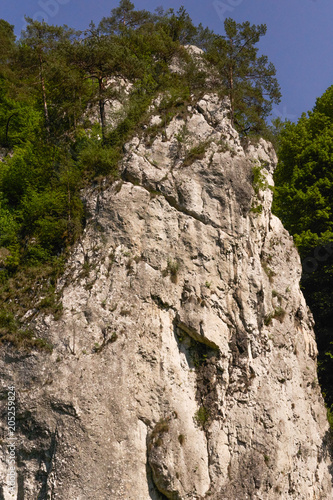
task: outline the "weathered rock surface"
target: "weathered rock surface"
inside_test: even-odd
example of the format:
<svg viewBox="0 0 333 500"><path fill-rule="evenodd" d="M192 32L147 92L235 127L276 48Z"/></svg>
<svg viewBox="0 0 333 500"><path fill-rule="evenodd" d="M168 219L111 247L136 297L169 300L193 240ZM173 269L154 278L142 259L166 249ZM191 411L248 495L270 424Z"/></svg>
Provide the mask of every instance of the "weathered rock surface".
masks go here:
<svg viewBox="0 0 333 500"><path fill-rule="evenodd" d="M5 387L15 384L17 393L18 498L66 500L203 500L270 500L276 499L313 500L333 498L328 443L329 431L316 373L316 351L312 318L299 288L301 265L292 239L271 211L273 171L276 160L274 150L263 140L245 150L227 118L227 105L211 94L189 109L187 118L176 118L152 141L137 137L125 146L126 153L122 166L122 181L93 189L85 195L90 215L85 232L70 260L62 282L64 313L59 321L40 315L34 327L55 346L52 355L37 353L21 355L8 348L1 351L2 419L3 444L0 467L6 473ZM252 166L262 166L262 181L252 188ZM12 498L3 485L0 498Z"/></svg>

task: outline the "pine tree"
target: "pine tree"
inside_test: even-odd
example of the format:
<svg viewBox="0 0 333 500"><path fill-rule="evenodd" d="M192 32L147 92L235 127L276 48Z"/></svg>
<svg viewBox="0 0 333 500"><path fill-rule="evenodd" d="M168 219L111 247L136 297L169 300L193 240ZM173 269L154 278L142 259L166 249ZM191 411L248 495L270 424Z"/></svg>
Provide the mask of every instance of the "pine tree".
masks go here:
<svg viewBox="0 0 333 500"><path fill-rule="evenodd" d="M99 28L104 33L121 33L129 29L136 29L144 24L149 21L152 17L148 11L144 10L136 11L133 3L128 0L121 0L117 8L112 9L111 16L103 18L100 23Z"/></svg>
<svg viewBox="0 0 333 500"><path fill-rule="evenodd" d="M222 85L222 89L228 96L230 100L231 110L230 116L232 123L238 126L239 130L244 133L250 130L258 132L263 128L265 121L272 109L272 103L279 103L281 95L278 83L275 77L276 71L273 64L268 62L268 58L264 56L258 57L258 49L256 45L266 32L266 25L251 25L248 21L238 25L233 19L229 18L224 22L225 36L216 36L213 41L207 53L207 60L217 68L218 74L218 83Z"/></svg>
<svg viewBox="0 0 333 500"><path fill-rule="evenodd" d="M192 21L184 6L181 6L176 13L172 7L165 12L161 9L156 19L156 23L157 27L161 27L167 34L173 42L178 42L183 45L190 44L194 42L198 33L198 29L194 26Z"/></svg>
<svg viewBox="0 0 333 500"><path fill-rule="evenodd" d="M97 92L93 94L93 101L96 98L98 102L101 127L102 129L103 141L105 140L106 128L106 123L105 106L107 100L117 95L117 90L110 84L109 80L111 77L122 76L122 70L126 56L126 47L120 43L120 39L113 35L106 35L102 34L100 28L91 23L89 29L85 33L85 39L76 44L75 55L75 62L77 66L81 71L82 79L88 78L97 83Z"/></svg>
<svg viewBox="0 0 333 500"><path fill-rule="evenodd" d="M47 79L46 75L50 71L53 59L52 55L57 43L64 35L65 29L62 27L48 25L44 22L36 21L26 16L27 25L26 30L22 33L19 57L19 64L24 67L29 78L36 79L39 84L39 89L42 102L45 122L45 128L49 137L50 135L50 125L49 108L47 92ZM33 81L31 81L31 87L33 87Z"/></svg>
<svg viewBox="0 0 333 500"><path fill-rule="evenodd" d="M8 65L9 60L15 50L15 40L16 38L14 34L14 26L9 24L6 20L0 19L0 43L1 51L0 55L1 73L3 73L3 67Z"/></svg>

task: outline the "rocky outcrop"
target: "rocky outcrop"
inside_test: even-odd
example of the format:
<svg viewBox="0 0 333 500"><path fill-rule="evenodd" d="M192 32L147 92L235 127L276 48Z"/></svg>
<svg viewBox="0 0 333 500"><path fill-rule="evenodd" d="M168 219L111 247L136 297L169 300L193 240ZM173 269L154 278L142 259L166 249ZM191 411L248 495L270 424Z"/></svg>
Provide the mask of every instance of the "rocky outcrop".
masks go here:
<svg viewBox="0 0 333 500"><path fill-rule="evenodd" d="M153 117L155 137L149 137L149 129L126 145L121 179L109 186L106 181L85 194L89 216L84 234L74 251L59 287L63 295L63 317L56 322L51 316L39 316L33 327L54 346L52 355L19 353L9 348L2 349L0 370L4 404L6 386L15 384L17 394L18 470L18 498L70 500L203 500L284 499L305 500L332 499L328 425L316 373L316 350L312 318L298 286L302 268L291 237L271 212L273 171L277 159L271 145L262 140L255 145L243 146L227 118L228 104L209 94L164 127L159 116ZM2 403L2 432L5 437L5 407ZM6 458L4 446L0 464L6 473ZM0 497L11 499L4 485Z"/></svg>

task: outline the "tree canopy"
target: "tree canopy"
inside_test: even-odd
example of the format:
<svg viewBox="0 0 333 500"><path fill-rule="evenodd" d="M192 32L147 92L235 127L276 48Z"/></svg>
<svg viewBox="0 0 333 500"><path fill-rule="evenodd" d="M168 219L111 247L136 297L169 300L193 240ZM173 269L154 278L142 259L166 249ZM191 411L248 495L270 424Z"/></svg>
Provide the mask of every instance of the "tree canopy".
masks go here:
<svg viewBox="0 0 333 500"><path fill-rule="evenodd" d="M9 23L2 19L0 19L0 44L1 48L0 61L2 65L6 65L8 59L12 54L15 48L15 43L14 26L9 24Z"/></svg>
<svg viewBox="0 0 333 500"><path fill-rule="evenodd" d="M121 33L129 29L136 29L151 20L152 16L150 12L144 10L136 11L133 3L128 0L121 0L117 8L112 9L111 15L102 19L100 23L100 29L105 33L111 34L114 33Z"/></svg>
<svg viewBox="0 0 333 500"><path fill-rule="evenodd" d="M273 209L293 236L303 261L303 271L302 284L305 296L316 321L315 329L319 351L319 377L326 403L333 414L333 260L333 85L317 101L312 111L303 114L297 123L286 122L280 133L278 155L279 161L275 176L276 185Z"/></svg>
<svg viewBox="0 0 333 500"><path fill-rule="evenodd" d="M303 256L312 248L321 242L333 239L333 223L332 204L333 182L333 115L332 111L333 89L332 85L318 101L312 111L308 115L304 113L297 123L287 122L280 134L279 163L275 175L277 185L275 199L275 210L288 228L295 237L295 241Z"/></svg>
<svg viewBox="0 0 333 500"><path fill-rule="evenodd" d="M229 96L231 107L231 117L232 123L236 124L241 131L248 131L252 129L258 132L262 130L264 124L272 109L272 103L279 103L281 95L276 76L276 71L274 65L268 61L267 55L258 57L258 49L256 45L265 34L267 29L266 25L252 25L248 22L238 24L229 17L224 23L225 35L214 37L207 52L208 61L217 68L221 81L223 91Z"/></svg>

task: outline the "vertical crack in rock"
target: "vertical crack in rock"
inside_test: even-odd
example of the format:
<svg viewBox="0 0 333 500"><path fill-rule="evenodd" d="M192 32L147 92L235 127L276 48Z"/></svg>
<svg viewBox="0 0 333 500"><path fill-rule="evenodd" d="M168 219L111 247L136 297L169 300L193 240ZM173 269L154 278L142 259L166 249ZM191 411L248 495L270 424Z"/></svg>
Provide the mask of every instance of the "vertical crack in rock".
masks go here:
<svg viewBox="0 0 333 500"><path fill-rule="evenodd" d="M150 453L153 446L152 442L153 438L154 430L150 433L149 430L151 426L151 422L147 420L147 419L143 417L138 417L145 425L147 429L146 442L146 473L148 489L149 497L152 500L168 500L166 496L159 490L158 484L155 483L153 469L150 464Z"/></svg>
<svg viewBox="0 0 333 500"><path fill-rule="evenodd" d="M45 471L41 478L42 483L42 487L38 496L36 500L43 500L49 498L52 500L53 495L52 494L53 487L49 481L51 472L54 472L54 475L56 475L55 464L54 465L57 445L57 430L51 435L51 441L49 450L46 450L45 455Z"/></svg>

